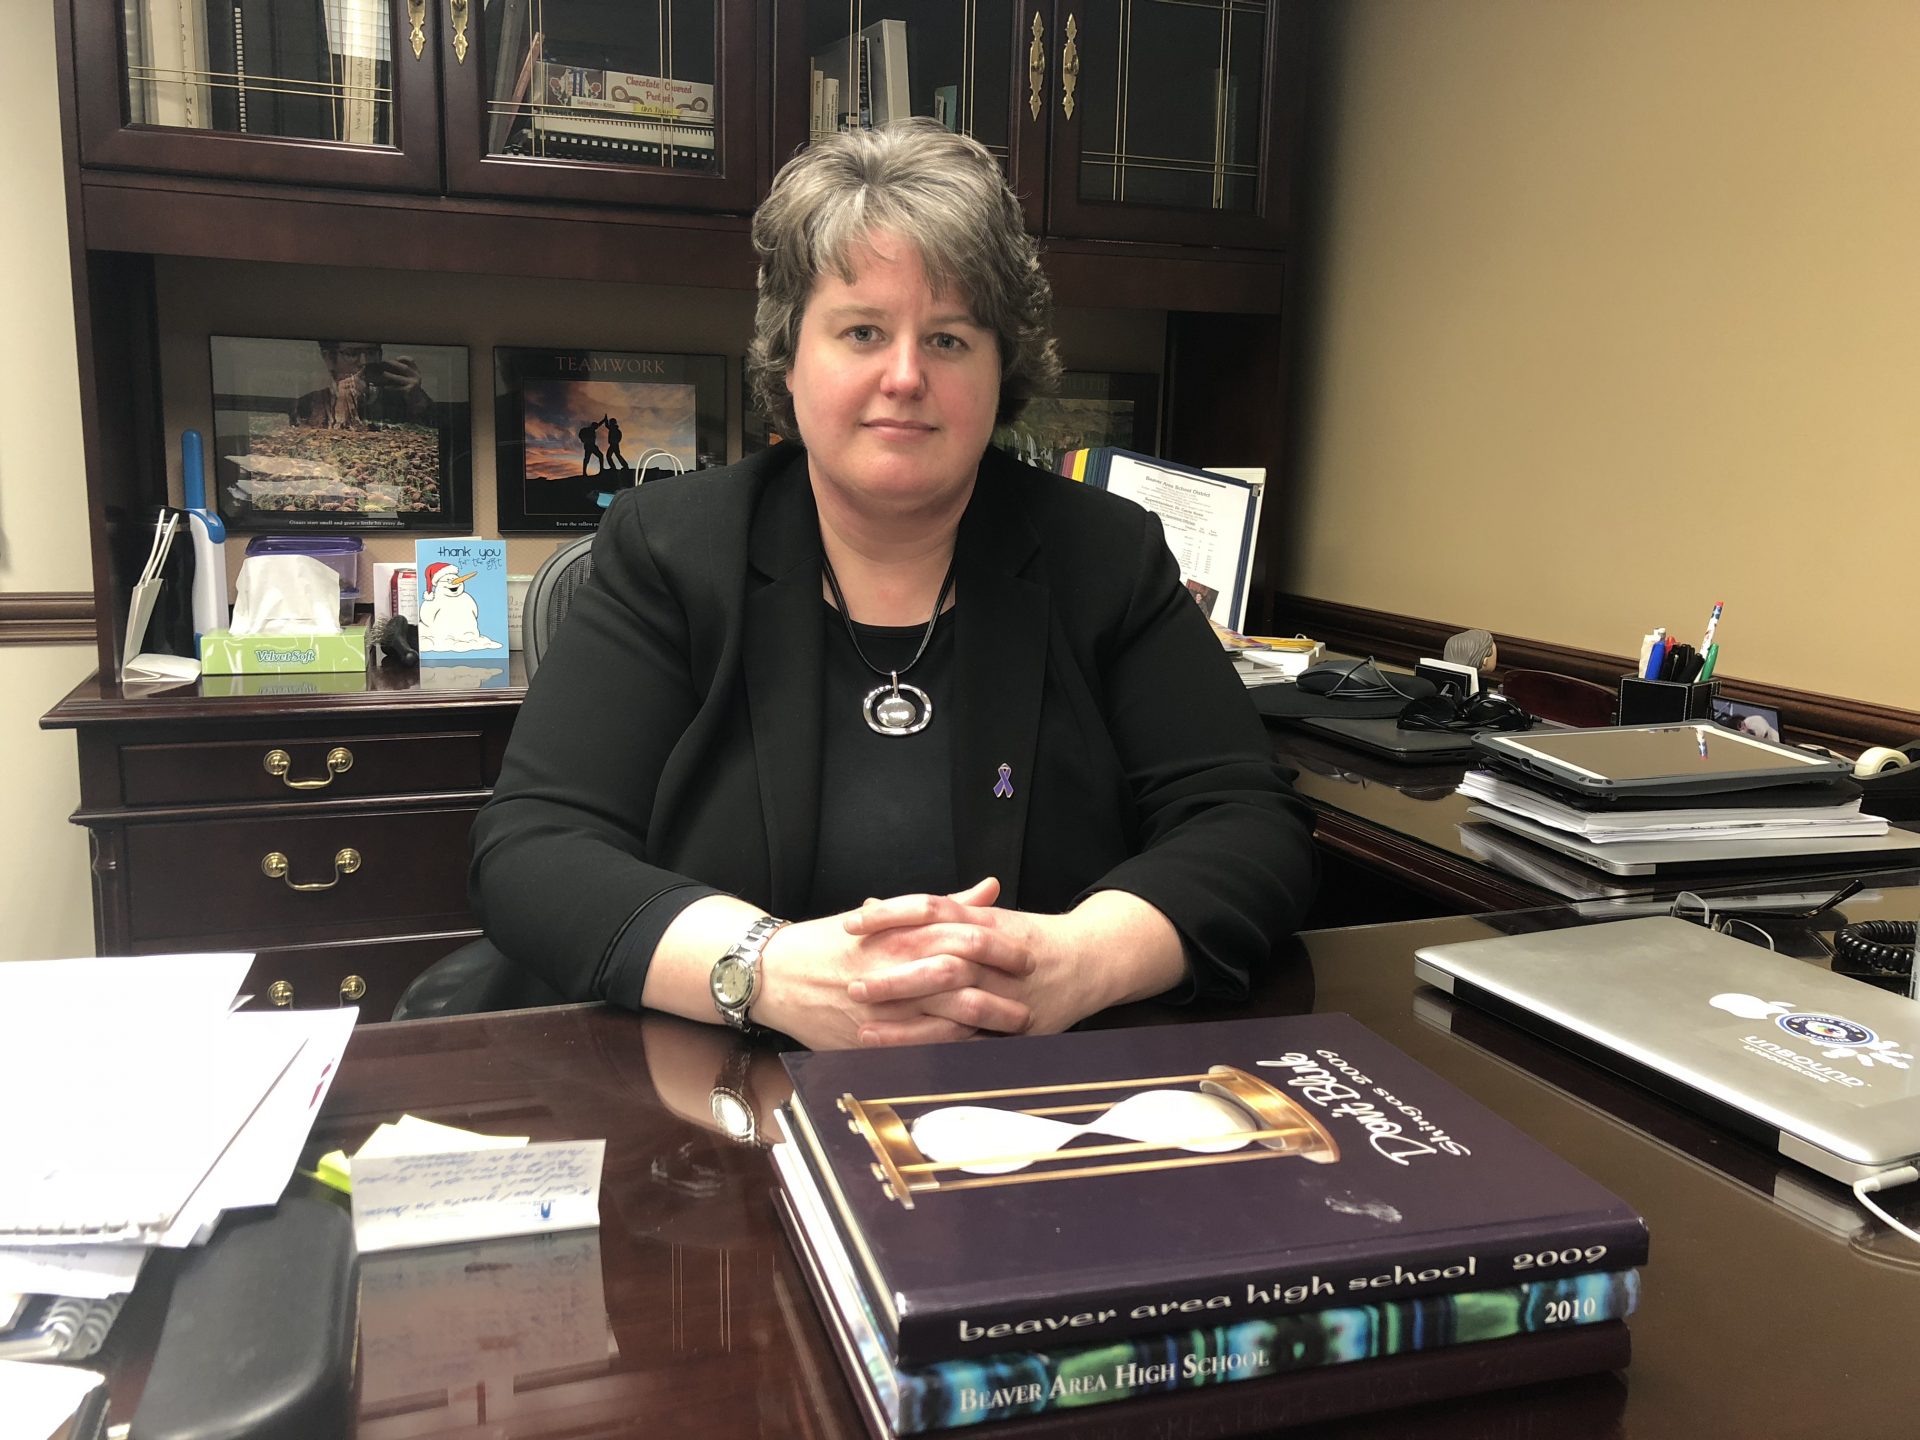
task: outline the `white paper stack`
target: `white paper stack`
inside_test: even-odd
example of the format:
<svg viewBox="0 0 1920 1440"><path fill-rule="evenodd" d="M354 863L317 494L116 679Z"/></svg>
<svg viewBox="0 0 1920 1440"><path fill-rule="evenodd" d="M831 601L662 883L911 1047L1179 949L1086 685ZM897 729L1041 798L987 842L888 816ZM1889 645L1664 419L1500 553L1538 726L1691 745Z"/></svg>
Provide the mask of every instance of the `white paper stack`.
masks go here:
<svg viewBox="0 0 1920 1440"><path fill-rule="evenodd" d="M102 1298L130 1291L151 1248L186 1246L207 1238L224 1210L274 1204L285 1187L352 1032L354 1009L230 1014L252 957L241 953L16 962L0 966L0 1080L11 1100L0 1114L0 1154L8 1180L0 1189L0 1291Z"/></svg>

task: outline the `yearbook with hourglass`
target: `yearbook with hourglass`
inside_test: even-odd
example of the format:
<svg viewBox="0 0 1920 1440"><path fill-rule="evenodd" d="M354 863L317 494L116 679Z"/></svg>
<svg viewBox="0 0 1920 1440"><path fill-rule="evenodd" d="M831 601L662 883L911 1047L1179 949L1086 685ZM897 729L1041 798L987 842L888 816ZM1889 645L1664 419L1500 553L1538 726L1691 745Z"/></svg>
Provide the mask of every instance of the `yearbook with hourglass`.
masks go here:
<svg viewBox="0 0 1920 1440"><path fill-rule="evenodd" d="M1622 1200L1345 1015L1309 1015L882 1050L790 1055L792 1142L813 1173L896 1364L914 1364L1430 1295L1477 1291L1643 1264L1648 1245L1644 1220Z"/></svg>

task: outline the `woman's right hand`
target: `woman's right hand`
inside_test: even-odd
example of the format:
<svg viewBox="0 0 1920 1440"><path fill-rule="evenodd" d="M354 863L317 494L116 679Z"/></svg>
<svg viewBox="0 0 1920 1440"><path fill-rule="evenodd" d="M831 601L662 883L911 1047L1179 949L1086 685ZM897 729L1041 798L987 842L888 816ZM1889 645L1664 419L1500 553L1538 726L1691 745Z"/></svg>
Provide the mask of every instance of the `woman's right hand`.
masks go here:
<svg viewBox="0 0 1920 1440"><path fill-rule="evenodd" d="M954 986L911 1000L858 1003L849 998L849 985L870 973L919 959L912 937L888 928L869 934L849 934L846 915L832 915L815 920L788 924L773 934L761 955L760 993L752 1008L752 1018L814 1049L849 1048L862 1044L862 1033L879 1025L891 1044L935 1043L967 1038L978 1032L1021 1033L1032 1021L1025 1003L974 985L973 967L955 962ZM949 897L963 905L991 904L990 880Z"/></svg>

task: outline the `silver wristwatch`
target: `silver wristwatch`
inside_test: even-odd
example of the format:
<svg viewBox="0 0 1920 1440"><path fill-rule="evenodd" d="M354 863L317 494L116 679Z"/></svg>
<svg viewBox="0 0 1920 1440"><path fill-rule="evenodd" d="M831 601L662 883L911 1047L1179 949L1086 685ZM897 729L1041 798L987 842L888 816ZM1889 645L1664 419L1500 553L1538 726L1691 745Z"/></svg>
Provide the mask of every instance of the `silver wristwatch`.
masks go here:
<svg viewBox="0 0 1920 1440"><path fill-rule="evenodd" d="M759 964L763 950L770 938L787 921L763 915L752 924L742 938L732 946L715 962L710 974L710 992L720 1016L735 1029L744 1031L749 1028L749 1010L757 996L759 985Z"/></svg>

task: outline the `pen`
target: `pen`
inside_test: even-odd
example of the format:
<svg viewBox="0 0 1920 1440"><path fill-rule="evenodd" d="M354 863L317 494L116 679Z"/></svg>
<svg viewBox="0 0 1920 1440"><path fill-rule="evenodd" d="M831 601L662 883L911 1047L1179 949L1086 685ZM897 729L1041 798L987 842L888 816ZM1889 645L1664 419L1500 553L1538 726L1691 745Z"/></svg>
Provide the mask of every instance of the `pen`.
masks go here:
<svg viewBox="0 0 1920 1440"><path fill-rule="evenodd" d="M1716 601L1712 609L1699 652L1704 655L1710 651L1714 644L1717 625L1723 611L1723 602Z"/></svg>
<svg viewBox="0 0 1920 1440"><path fill-rule="evenodd" d="M1660 678L1661 667L1664 663L1667 648L1667 633L1664 627L1657 627L1653 634L1653 640L1645 669L1642 678L1652 680Z"/></svg>

